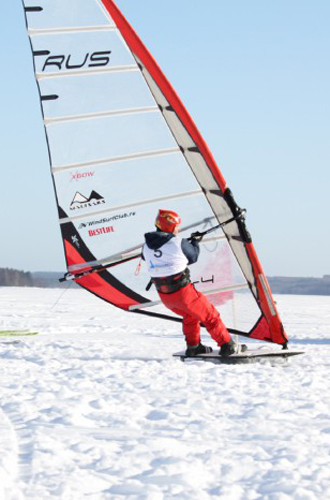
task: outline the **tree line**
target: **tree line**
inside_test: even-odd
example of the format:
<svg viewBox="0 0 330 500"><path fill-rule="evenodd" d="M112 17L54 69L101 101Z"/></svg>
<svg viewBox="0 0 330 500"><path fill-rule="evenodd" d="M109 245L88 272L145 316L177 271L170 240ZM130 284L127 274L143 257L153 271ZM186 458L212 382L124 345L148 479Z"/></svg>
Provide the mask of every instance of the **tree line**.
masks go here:
<svg viewBox="0 0 330 500"><path fill-rule="evenodd" d="M9 268L0 268L0 286L25 286L29 287L34 285L34 281L33 277L31 273Z"/></svg>

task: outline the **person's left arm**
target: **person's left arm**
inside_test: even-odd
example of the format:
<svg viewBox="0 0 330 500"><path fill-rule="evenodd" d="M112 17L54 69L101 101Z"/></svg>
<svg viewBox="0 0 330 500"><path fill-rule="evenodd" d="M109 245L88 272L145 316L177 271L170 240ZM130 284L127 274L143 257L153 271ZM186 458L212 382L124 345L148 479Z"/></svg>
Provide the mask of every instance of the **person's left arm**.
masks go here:
<svg viewBox="0 0 330 500"><path fill-rule="evenodd" d="M189 265L194 263L197 262L199 255L200 251L199 244L197 240L193 239L190 241L186 240L188 239L183 238L181 242L181 248L185 256L187 257Z"/></svg>

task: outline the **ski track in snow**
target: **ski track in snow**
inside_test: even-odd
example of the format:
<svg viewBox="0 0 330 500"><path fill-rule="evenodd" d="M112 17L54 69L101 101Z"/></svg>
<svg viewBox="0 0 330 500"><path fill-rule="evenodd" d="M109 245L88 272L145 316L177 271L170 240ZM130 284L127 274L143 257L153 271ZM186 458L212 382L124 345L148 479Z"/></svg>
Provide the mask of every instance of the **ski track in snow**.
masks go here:
<svg viewBox="0 0 330 500"><path fill-rule="evenodd" d="M283 362L268 361L241 365L220 365L194 361L182 362L172 357L172 353L184 347L179 325L126 313L112 307L81 290L68 290L54 306L62 291L25 288L0 288L0 329L28 329L41 332L37 337L0 338L0 500L50 499L73 500L171 499L188 500L220 499L231 500L323 500L330 499L330 381L330 297L304 296L276 296L278 307L293 347L305 349L306 353ZM213 345L205 333L204 340Z"/></svg>

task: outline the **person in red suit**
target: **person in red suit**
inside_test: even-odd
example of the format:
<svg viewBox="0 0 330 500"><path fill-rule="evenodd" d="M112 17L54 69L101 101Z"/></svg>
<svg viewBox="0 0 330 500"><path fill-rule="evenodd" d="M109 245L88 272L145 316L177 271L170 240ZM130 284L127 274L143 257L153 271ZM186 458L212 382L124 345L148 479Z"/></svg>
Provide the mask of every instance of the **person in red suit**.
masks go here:
<svg viewBox="0 0 330 500"><path fill-rule="evenodd" d="M221 319L218 311L208 300L204 295L196 290L190 279L190 274L187 266L197 262L200 251L198 237L193 235L190 239L182 239L178 236L181 219L177 213L167 210L159 210L155 223L156 231L145 233L145 243L142 250L142 255L147 264L152 283L155 285L161 300L166 307L183 318L183 333L187 344L186 355L192 357L199 354L212 352L212 348L201 343L200 334L200 324L202 323L220 348L220 355L226 357L246 350L246 346L234 342Z"/></svg>

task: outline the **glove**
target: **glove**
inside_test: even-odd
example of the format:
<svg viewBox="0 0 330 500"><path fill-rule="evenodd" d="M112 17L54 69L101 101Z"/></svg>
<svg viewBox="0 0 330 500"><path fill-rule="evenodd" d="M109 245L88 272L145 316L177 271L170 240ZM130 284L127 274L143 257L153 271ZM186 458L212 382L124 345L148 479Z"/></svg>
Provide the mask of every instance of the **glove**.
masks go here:
<svg viewBox="0 0 330 500"><path fill-rule="evenodd" d="M194 232L196 233L192 233L190 239L199 242L201 241L204 235L205 234L203 234L199 232Z"/></svg>

